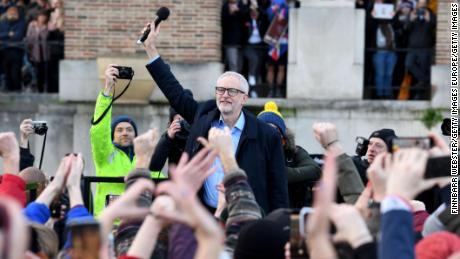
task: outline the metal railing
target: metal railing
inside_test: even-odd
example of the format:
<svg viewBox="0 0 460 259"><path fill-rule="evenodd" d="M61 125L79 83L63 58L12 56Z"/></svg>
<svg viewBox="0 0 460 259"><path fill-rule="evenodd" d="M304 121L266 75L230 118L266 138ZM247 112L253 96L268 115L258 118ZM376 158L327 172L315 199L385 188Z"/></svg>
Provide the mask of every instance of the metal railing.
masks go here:
<svg viewBox="0 0 460 259"><path fill-rule="evenodd" d="M421 96L420 100L429 100L431 95L431 77L429 74L430 81L428 85L422 86L415 83L416 79L413 75L411 75L406 66L406 54L416 52L426 53L427 52L431 54L431 59L429 66L433 65L433 61L436 54L434 48L396 48L392 49L378 48L365 48L365 70L363 79L364 83L364 91L363 95L364 99L379 99L376 95L377 86L375 84L375 66L373 62L373 54L379 51L387 51L394 52L397 56L396 63L392 73L391 98L385 98L391 100L411 100L416 96ZM410 84L403 81L408 79L406 74L410 74ZM401 99L401 91L405 91L406 97Z"/></svg>

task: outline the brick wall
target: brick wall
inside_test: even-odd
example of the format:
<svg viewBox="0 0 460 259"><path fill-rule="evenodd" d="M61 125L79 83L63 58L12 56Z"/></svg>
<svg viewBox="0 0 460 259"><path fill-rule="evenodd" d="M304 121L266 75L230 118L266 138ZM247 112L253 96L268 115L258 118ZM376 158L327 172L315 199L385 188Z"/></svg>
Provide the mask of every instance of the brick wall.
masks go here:
<svg viewBox="0 0 460 259"><path fill-rule="evenodd" d="M220 14L221 0L171 0L161 1L143 0L131 0L127 1L115 0L70 0L65 2L65 26L66 30L65 49L65 59L93 59L99 56L134 55L145 55L142 47L138 47L135 43L143 26L152 19L157 9L162 6L168 7L172 11L167 21L162 23L161 35L158 44L161 55L174 62L196 63L220 60Z"/></svg>
<svg viewBox="0 0 460 259"><path fill-rule="evenodd" d="M438 0L437 26L436 43L436 57L435 64L450 64L450 6L451 0Z"/></svg>

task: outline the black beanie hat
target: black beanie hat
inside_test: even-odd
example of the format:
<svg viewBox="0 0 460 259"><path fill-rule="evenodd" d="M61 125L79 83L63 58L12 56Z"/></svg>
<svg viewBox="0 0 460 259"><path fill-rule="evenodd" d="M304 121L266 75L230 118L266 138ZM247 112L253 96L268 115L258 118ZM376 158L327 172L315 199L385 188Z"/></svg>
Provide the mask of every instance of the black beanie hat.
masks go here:
<svg viewBox="0 0 460 259"><path fill-rule="evenodd" d="M372 138L379 138L383 140L387 146L387 150L390 152L392 148L392 143L393 139L397 137L394 130L393 129L389 129L386 128L382 129L375 131L370 135L369 140Z"/></svg>
<svg viewBox="0 0 460 259"><path fill-rule="evenodd" d="M282 224L270 220L262 219L246 224L241 230L239 234L237 243L234 252L234 259L253 259L262 258L267 259L271 258L276 259L284 259L284 247L287 242L289 237L283 229Z"/></svg>

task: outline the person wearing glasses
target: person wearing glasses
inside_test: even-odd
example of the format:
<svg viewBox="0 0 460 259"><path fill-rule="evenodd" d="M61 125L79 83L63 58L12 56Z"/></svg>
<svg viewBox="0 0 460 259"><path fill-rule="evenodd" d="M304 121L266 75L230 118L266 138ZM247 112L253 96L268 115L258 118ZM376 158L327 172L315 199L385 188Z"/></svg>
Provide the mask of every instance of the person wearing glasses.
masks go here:
<svg viewBox="0 0 460 259"><path fill-rule="evenodd" d="M283 149L277 131L265 123L260 121L249 111L243 108L248 99L249 86L247 80L241 74L234 72L226 72L219 76L214 87L216 99L198 103L191 95L187 93L175 77L168 66L161 58L156 48L155 42L160 30L156 28L149 35L144 44L145 49L150 60L146 66L150 74L173 108L192 126L189 137L186 143L185 150L192 158L202 147L197 141L198 137L202 136L206 138L210 128L215 127L221 129L228 127L231 132L233 144L233 151L237 159L238 164L248 175L249 182L259 205L266 213L278 208L288 208L287 180L285 174ZM218 195L217 185L222 182L224 175L220 159L214 161L215 172L207 178L200 193L204 203L211 212L217 207Z"/></svg>

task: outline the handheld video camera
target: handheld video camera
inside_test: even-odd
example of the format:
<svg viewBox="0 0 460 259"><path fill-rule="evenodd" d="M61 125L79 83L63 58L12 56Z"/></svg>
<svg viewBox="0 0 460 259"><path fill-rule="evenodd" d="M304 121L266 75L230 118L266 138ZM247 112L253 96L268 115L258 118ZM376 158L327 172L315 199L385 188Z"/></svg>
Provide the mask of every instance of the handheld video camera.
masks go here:
<svg viewBox="0 0 460 259"><path fill-rule="evenodd" d="M427 11L426 10L425 8L420 8L416 10L416 15L418 19L418 20L423 21L425 19L425 15Z"/></svg>
<svg viewBox="0 0 460 259"><path fill-rule="evenodd" d="M360 136L357 136L355 140L357 144L356 149L355 151L357 155L361 157L366 155L369 143L369 140L364 137Z"/></svg>

